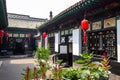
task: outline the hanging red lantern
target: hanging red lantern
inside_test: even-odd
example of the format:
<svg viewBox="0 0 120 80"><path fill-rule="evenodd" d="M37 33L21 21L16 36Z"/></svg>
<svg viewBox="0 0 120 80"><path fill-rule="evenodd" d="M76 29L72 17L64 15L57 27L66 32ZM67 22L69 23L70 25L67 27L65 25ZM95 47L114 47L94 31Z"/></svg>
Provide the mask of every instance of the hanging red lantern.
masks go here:
<svg viewBox="0 0 120 80"><path fill-rule="evenodd" d="M45 39L47 35L46 32L43 32L42 37L43 35L44 41L45 43Z"/></svg>
<svg viewBox="0 0 120 80"><path fill-rule="evenodd" d="M29 33L28 32L28 38L30 42L30 40L31 34Z"/></svg>
<svg viewBox="0 0 120 80"><path fill-rule="evenodd" d="M4 35L4 31L2 30L0 30L0 44L2 44L2 39Z"/></svg>
<svg viewBox="0 0 120 80"><path fill-rule="evenodd" d="M82 19L81 25L82 29L86 31L89 27L89 23L88 20L84 19L83 21Z"/></svg>
<svg viewBox="0 0 120 80"><path fill-rule="evenodd" d="M2 36L4 36L4 31L2 30L0 30L0 36L4 37Z"/></svg>
<svg viewBox="0 0 120 80"><path fill-rule="evenodd" d="M8 41L9 33L7 31L6 36L6 41Z"/></svg>
<svg viewBox="0 0 120 80"><path fill-rule="evenodd" d="M86 42L86 38L87 36L86 31L89 27L89 21L85 19L81 21L81 27L84 32L84 39L83 37L84 41L84 45Z"/></svg>
<svg viewBox="0 0 120 80"><path fill-rule="evenodd" d="M43 32L43 38L46 38L47 35L46 32Z"/></svg>

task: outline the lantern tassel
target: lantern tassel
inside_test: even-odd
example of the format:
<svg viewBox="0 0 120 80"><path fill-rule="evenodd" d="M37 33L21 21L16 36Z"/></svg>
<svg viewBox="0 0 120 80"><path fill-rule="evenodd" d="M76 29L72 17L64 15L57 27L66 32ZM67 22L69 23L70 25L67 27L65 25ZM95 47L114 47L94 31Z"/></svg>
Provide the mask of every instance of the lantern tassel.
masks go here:
<svg viewBox="0 0 120 80"><path fill-rule="evenodd" d="M86 39L87 35L85 31L84 32L84 44L86 44Z"/></svg>

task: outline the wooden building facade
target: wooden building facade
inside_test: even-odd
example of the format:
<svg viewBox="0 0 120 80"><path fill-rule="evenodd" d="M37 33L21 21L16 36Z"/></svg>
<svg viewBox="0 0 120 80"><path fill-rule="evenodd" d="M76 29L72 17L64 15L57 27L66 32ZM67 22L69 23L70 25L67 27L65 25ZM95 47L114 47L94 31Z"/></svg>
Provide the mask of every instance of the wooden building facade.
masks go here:
<svg viewBox="0 0 120 80"><path fill-rule="evenodd" d="M82 0L80 1L68 8L63 11L56 16L39 27L39 30L41 33L46 32L48 36L47 35L47 40L50 45L52 52L53 53L58 54L59 58L64 60L67 61L68 65L72 65L72 63L75 58L75 57L80 56L78 55L87 51L88 53L93 52L95 56L99 57L98 58L102 56L104 52L107 52L108 54L111 58L111 60L115 60L116 62L120 62L120 32L119 34L120 28L120 0ZM86 46L83 42L83 31L81 28L81 22L85 17L89 22L89 28L87 31L87 43ZM41 38L41 42L43 39L44 38ZM44 44L43 45L44 47Z"/></svg>

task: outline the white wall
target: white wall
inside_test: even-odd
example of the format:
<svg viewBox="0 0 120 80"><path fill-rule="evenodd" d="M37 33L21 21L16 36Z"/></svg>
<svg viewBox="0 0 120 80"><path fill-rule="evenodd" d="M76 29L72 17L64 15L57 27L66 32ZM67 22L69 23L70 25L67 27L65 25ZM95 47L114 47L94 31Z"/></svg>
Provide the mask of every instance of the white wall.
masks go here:
<svg viewBox="0 0 120 80"><path fill-rule="evenodd" d="M117 61L120 62L120 19L118 19L117 22Z"/></svg>
<svg viewBox="0 0 120 80"><path fill-rule="evenodd" d="M26 28L35 29L37 27L35 26L40 26L43 22L38 21L40 22L36 21L24 20L13 19L9 19L8 17L9 26L8 24L8 27L13 27L22 28Z"/></svg>
<svg viewBox="0 0 120 80"><path fill-rule="evenodd" d="M55 52L58 52L59 50L60 38L60 33L55 33Z"/></svg>
<svg viewBox="0 0 120 80"><path fill-rule="evenodd" d="M81 41L81 30L79 29L74 29L73 32L73 55L75 55L79 56L79 54L80 54L82 50L80 49L82 49L81 46L82 46Z"/></svg>

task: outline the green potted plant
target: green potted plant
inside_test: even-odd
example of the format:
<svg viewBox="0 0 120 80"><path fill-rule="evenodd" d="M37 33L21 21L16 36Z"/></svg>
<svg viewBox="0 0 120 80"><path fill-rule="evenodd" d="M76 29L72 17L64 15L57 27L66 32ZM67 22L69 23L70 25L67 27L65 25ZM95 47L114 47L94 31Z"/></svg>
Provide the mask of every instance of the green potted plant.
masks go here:
<svg viewBox="0 0 120 80"><path fill-rule="evenodd" d="M57 64L54 66L53 67L51 71L52 73L52 79L55 80L62 80L62 75L63 71L62 66L61 66Z"/></svg>
<svg viewBox="0 0 120 80"><path fill-rule="evenodd" d="M109 58L105 52L102 59L102 61L92 61L93 55L93 53L87 54L88 53L84 53L80 55L82 59L76 60L75 62L83 65L79 68L78 73L78 75L81 80L108 80L109 76L109 69L111 68L109 64Z"/></svg>
<svg viewBox="0 0 120 80"><path fill-rule="evenodd" d="M27 65L26 69L23 69L24 72L22 74L22 80L38 80L39 77L38 70L35 66L34 69L33 69L28 66Z"/></svg>
<svg viewBox="0 0 120 80"><path fill-rule="evenodd" d="M75 69L71 67L72 68L64 69L63 72L63 80L78 80L79 78L77 74L78 74L78 69Z"/></svg>
<svg viewBox="0 0 120 80"><path fill-rule="evenodd" d="M41 74L41 78L44 79L46 79L46 73L49 68L49 63L48 62L50 53L51 53L49 45L46 49L43 47L37 48L36 52L35 53L37 60L38 65L37 65L39 68L39 74Z"/></svg>

